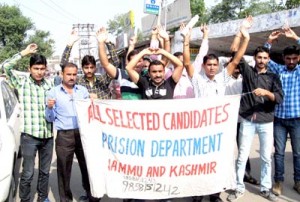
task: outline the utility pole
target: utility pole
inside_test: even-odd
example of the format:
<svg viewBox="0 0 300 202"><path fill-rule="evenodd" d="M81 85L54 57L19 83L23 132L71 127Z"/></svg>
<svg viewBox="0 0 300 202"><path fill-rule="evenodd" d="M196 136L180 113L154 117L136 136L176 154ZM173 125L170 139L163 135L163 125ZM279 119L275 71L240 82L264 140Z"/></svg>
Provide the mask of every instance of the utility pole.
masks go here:
<svg viewBox="0 0 300 202"><path fill-rule="evenodd" d="M75 28L78 30L78 34L80 38L79 43L79 61L81 61L82 57L84 57L86 55L90 55L91 53L91 49L96 48L89 45L91 44L90 42L91 32L93 32L94 26L94 24L73 24L73 28Z"/></svg>

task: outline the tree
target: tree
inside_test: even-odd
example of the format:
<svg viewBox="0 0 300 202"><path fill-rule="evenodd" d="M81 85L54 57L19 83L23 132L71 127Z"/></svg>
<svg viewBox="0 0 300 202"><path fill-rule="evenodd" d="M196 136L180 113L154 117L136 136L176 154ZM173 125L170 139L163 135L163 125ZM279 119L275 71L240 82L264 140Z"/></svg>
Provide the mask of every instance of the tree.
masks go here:
<svg viewBox="0 0 300 202"><path fill-rule="evenodd" d="M191 12L192 16L199 15L199 20L197 24L195 25L198 26L202 23L206 23L208 20L206 13L205 3L204 0L191 0L190 2Z"/></svg>
<svg viewBox="0 0 300 202"><path fill-rule="evenodd" d="M300 2L300 0L289 0L286 2L290 5L284 6L281 0L278 4L276 0L267 0L263 1L259 0L223 0L215 6L210 10L209 18L209 22L213 23L224 22L229 20L233 20L243 18L249 15L255 16L258 15L263 14L280 11L281 10L288 9L288 6L293 7L299 6Z"/></svg>
<svg viewBox="0 0 300 202"><path fill-rule="evenodd" d="M36 43L38 46L38 53L39 53L45 56L46 58L51 57L54 51L53 50L54 45L55 41L54 40L50 38L50 32L48 32L40 30L36 30L34 35L30 35L28 39L28 40L25 41L25 44ZM29 57L25 57L17 63L17 66L22 67L22 70L24 70L28 68L29 61ZM23 48L25 48L24 46Z"/></svg>
<svg viewBox="0 0 300 202"><path fill-rule="evenodd" d="M30 20L30 19L23 16L19 8L18 8L14 6L1 5L0 3L0 25L1 23L0 30L0 61L2 61L10 57L15 53L19 51L23 45L24 40L27 36L26 31L31 29L33 28L33 24Z"/></svg>
<svg viewBox="0 0 300 202"><path fill-rule="evenodd" d="M287 0L285 4L285 8L288 9L296 8L300 6L300 0Z"/></svg>
<svg viewBox="0 0 300 202"><path fill-rule="evenodd" d="M225 21L237 19L239 18L239 13L243 11L245 9L246 1L247 0L223 0L215 6L210 10L209 18L209 22L212 23L224 22Z"/></svg>
<svg viewBox="0 0 300 202"><path fill-rule="evenodd" d="M11 57L16 53L25 48L28 44L33 42L38 44L39 48L39 53L44 55L49 58L53 53L54 41L49 38L50 33L39 30L35 30L34 23L28 18L24 16L19 8L15 6L9 6L4 4L0 4L0 57L0 64L6 59ZM26 70L28 66L28 59L24 58L18 63L17 68L19 70Z"/></svg>
<svg viewBox="0 0 300 202"><path fill-rule="evenodd" d="M239 15L240 19L241 18L245 17L249 15L255 16L268 13L275 12L284 9L284 8L276 3L275 0L271 0L262 2L261 0L252 0L247 8L244 9Z"/></svg>
<svg viewBox="0 0 300 202"><path fill-rule="evenodd" d="M125 32L129 31L130 27L129 25L128 27L128 23L127 21L128 17L128 13L123 13L125 14L119 14L115 15L113 19L108 20L107 24L108 26L108 32L109 32L114 35L117 35L123 32Z"/></svg>

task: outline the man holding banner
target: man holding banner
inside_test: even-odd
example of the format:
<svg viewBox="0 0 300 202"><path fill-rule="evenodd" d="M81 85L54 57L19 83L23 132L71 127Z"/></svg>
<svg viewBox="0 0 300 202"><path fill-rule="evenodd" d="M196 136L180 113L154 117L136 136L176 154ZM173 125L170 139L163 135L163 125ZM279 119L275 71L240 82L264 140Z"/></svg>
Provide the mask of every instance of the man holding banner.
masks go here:
<svg viewBox="0 0 300 202"><path fill-rule="evenodd" d="M145 48L147 49L142 50L139 54L130 61L126 67L126 69L131 80L138 85L138 86L142 91L142 99L172 99L174 91L176 84L179 80L182 74L183 66L180 60L176 57L163 49L159 49L155 50L150 48ZM175 69L171 77L164 81L165 73L165 69L164 65L161 61L157 60L151 61L148 72L150 79L141 76L133 69L141 58L146 55L158 55L159 53L169 59L174 65Z"/></svg>
<svg viewBox="0 0 300 202"><path fill-rule="evenodd" d="M221 96L225 95L226 84L230 81L230 77L239 63L245 52L249 43L250 37L247 31L252 25L252 17L250 16L244 20L240 28L241 36L244 39L237 52L233 58L231 62L228 63L227 67L223 69L219 74L219 64L218 57L214 54L209 54L204 57L202 67L204 71L204 74L200 74L195 71L195 67L190 63L190 54L189 45L191 33L191 29L184 37L184 45L183 49L184 59L184 65L191 80L194 90L196 98L202 97ZM223 201L219 196L221 193L218 193L210 195L210 201L217 202ZM201 201L203 197L200 196L193 199L195 200Z"/></svg>
<svg viewBox="0 0 300 202"><path fill-rule="evenodd" d="M46 120L50 122L54 122L57 130L56 144L57 164L57 170L59 194L61 202L68 202L73 200L73 196L70 187L70 180L74 153L76 154L81 172L83 182L83 186L87 193L89 201L100 201L100 199L96 199L91 196L88 172L81 140L74 102L77 99L84 99L89 98L88 90L83 86L75 84L76 82L78 67L72 63L67 63L62 67L63 79L62 83L49 91L47 95Z"/></svg>

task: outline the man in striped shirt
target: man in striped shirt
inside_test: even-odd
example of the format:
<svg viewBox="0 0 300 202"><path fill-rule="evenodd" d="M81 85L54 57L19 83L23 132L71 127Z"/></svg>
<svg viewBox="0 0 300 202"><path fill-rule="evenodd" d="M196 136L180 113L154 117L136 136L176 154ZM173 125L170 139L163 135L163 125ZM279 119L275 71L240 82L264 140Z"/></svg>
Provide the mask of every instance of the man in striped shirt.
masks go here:
<svg viewBox="0 0 300 202"><path fill-rule="evenodd" d="M46 91L53 87L53 83L44 79L47 66L46 58L42 55L35 54L31 56L29 70L30 76L21 79L13 70L13 68L22 57L35 53L38 47L36 44L29 44L26 48L3 63L3 67L7 76L10 85L17 90L22 108L23 125L21 127L21 146L23 159L21 179L20 178L19 195L22 202L28 202L32 200L30 199L31 183L34 173L35 158L37 151L39 155L39 173L37 186L38 200L40 202L48 201L48 192L49 172L52 158L53 148L53 141L52 124L46 121L45 116L45 112L46 100L45 102Z"/></svg>

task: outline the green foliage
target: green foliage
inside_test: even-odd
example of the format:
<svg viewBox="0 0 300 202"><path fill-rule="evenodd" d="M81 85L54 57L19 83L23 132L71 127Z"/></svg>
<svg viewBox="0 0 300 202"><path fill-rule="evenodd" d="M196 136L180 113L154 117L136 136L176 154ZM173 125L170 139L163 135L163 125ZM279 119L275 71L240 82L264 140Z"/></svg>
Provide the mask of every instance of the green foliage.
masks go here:
<svg viewBox="0 0 300 202"><path fill-rule="evenodd" d="M243 18L249 15L256 16L262 14L269 13L273 12L273 8L274 8L276 3L270 2L263 2L259 0L253 0L249 6L242 11L239 15L240 18Z"/></svg>
<svg viewBox="0 0 300 202"><path fill-rule="evenodd" d="M27 36L26 31L33 28L33 24L30 20L30 19L23 16L22 15L20 9L14 6L0 5L0 25L1 23L0 30L0 63L11 56L19 51L23 45L24 40Z"/></svg>
<svg viewBox="0 0 300 202"><path fill-rule="evenodd" d="M9 6L4 4L0 4L0 58L0 64L6 59L11 57L15 54L23 49L30 43L37 43L39 47L39 53L44 55L49 58L53 53L54 41L49 38L50 33L39 30L35 30L34 23L28 18L24 16L18 7L14 6ZM27 70L28 64L28 58L23 58L17 66L17 70Z"/></svg>
<svg viewBox="0 0 300 202"><path fill-rule="evenodd" d="M239 18L239 13L242 12L245 7L246 3L246 0L223 0L215 6L210 10L209 18L209 22L212 23L224 22L225 21L237 19Z"/></svg>
<svg viewBox="0 0 300 202"><path fill-rule="evenodd" d="M273 0L264 0L266 1L258 0L222 0L222 1L212 8L209 13L209 22L212 23L224 22L229 20L233 20L243 18L249 15L255 16L268 13L280 11L286 9L297 7L300 5L300 0L287 0L286 5L285 4L284 6L282 2L277 3L277 1Z"/></svg>
<svg viewBox="0 0 300 202"><path fill-rule="evenodd" d="M206 23L208 20L206 13L205 3L204 0L191 0L190 2L191 12L192 16L199 15L199 20L196 25L197 26L198 26L202 23Z"/></svg>
<svg viewBox="0 0 300 202"><path fill-rule="evenodd" d="M108 26L108 31L112 34L117 35L123 32L125 32L129 31L130 27L126 26L126 21L128 14L129 13L125 13L123 14L119 14L115 15L113 19L108 20L107 24Z"/></svg>
<svg viewBox="0 0 300 202"><path fill-rule="evenodd" d="M300 0L287 0L285 6L286 9L290 9L299 7L300 5Z"/></svg>
<svg viewBox="0 0 300 202"><path fill-rule="evenodd" d="M138 29L137 32L137 42L140 42L144 40L144 37L141 29Z"/></svg>
<svg viewBox="0 0 300 202"><path fill-rule="evenodd" d="M30 44L31 43L36 43L38 46L38 53L43 55L47 58L51 57L54 51L53 52L54 43L55 43L53 39L49 38L50 34L50 32L46 32L41 30L36 30L34 35L29 36L29 38L30 39L26 40L26 45ZM19 61L17 65L18 67L22 67L21 70L25 70L28 68L29 60L30 57L24 57ZM25 48L25 47L26 46L22 47Z"/></svg>

